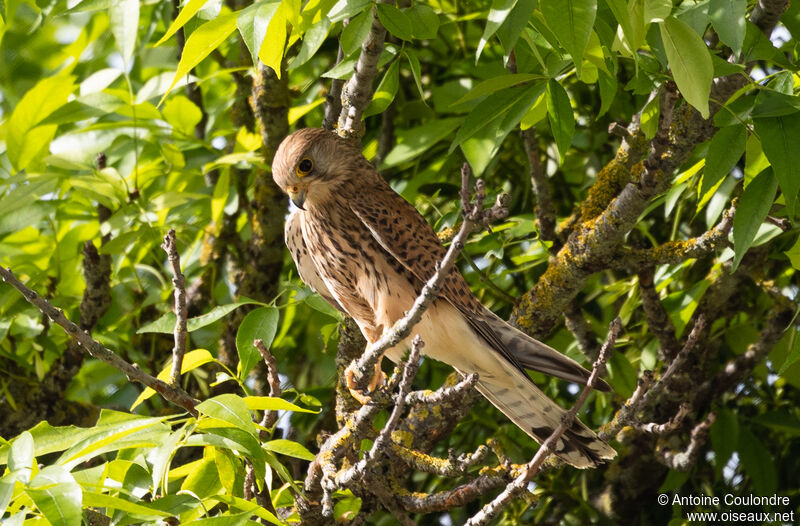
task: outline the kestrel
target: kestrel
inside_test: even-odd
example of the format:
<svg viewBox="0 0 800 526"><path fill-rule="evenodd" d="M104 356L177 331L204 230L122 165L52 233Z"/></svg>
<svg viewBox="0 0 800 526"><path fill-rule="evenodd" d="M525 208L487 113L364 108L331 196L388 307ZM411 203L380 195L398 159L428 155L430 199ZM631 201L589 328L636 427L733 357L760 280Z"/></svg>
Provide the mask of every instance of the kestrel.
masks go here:
<svg viewBox="0 0 800 526"><path fill-rule="evenodd" d="M408 310L446 252L432 228L412 205L394 191L353 144L324 129L302 129L288 136L278 148L272 166L274 180L297 207L286 220L285 239L302 280L336 308L352 316L370 345L377 341ZM578 363L512 327L481 304L457 269L452 269L443 281L439 294L413 329L425 343L423 354L450 365L463 374L478 373L477 390L537 442L542 443L560 423L565 411L547 396L531 381L524 368L535 370L578 383L585 383L590 373ZM577 419L555 446L556 454L571 465L584 469L614 457L617 453ZM410 343L410 337L384 354L397 363ZM610 389L602 382L601 391Z"/></svg>

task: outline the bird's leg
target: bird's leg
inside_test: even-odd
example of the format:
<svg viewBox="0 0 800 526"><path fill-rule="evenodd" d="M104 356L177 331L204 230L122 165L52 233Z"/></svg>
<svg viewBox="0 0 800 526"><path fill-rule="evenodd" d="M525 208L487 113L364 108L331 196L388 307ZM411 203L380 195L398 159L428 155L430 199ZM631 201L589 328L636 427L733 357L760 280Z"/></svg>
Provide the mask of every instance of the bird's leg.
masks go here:
<svg viewBox="0 0 800 526"><path fill-rule="evenodd" d="M375 366L373 377L372 376L366 389L364 390L359 389L355 380L356 362L351 362L345 371L345 379L346 385L352 396L364 406L371 401L371 397L368 395L385 382L386 377L381 368L381 364L383 357L381 357Z"/></svg>

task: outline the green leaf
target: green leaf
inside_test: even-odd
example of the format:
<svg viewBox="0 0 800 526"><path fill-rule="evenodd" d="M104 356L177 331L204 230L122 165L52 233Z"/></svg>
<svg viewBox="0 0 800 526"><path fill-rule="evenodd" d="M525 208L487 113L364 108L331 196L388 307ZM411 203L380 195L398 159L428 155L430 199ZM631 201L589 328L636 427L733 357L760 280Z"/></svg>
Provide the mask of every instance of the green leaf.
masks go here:
<svg viewBox="0 0 800 526"><path fill-rule="evenodd" d="M636 387L637 377L636 371L623 353L612 353L609 359L608 364L609 380L615 391L626 398L632 395Z"/></svg>
<svg viewBox="0 0 800 526"><path fill-rule="evenodd" d="M185 354L181 363L181 374L183 374L215 360L208 350L204 349L195 349ZM152 388L147 387L140 394L130 407L130 411L134 409L143 402L157 393ZM162 369L157 376L158 379L166 382L170 379L172 367L172 360L170 360Z"/></svg>
<svg viewBox="0 0 800 526"><path fill-rule="evenodd" d="M759 173L771 165L765 154L761 146L761 142L756 134L750 134L746 141L745 154L744 185L748 185Z"/></svg>
<svg viewBox="0 0 800 526"><path fill-rule="evenodd" d="M699 111L704 118L708 118L710 114L708 103L713 75L713 66L710 54L706 45L698 34L689 25L671 16L665 19L660 25L661 35L669 66L672 71L674 80L687 102Z"/></svg>
<svg viewBox="0 0 800 526"><path fill-rule="evenodd" d="M188 0L181 10L178 15L173 21L164 36L154 45L158 46L162 44L172 36L190 20L209 0Z"/></svg>
<svg viewBox="0 0 800 526"><path fill-rule="evenodd" d="M777 489L777 475L772 454L749 428L741 426L739 430L738 445L737 449L745 474L752 480L756 495L772 495Z"/></svg>
<svg viewBox="0 0 800 526"><path fill-rule="evenodd" d="M537 83L523 88L524 90L507 111L494 116L484 117L485 125L476 133L461 144L462 151L470 164L476 177L480 177L496 156L506 137L521 121L530 107L534 105L536 100L544 93L545 83Z"/></svg>
<svg viewBox="0 0 800 526"><path fill-rule="evenodd" d="M699 191L699 197L703 197L723 179L737 164L745 150L747 134L745 126L735 125L720 129L712 138L709 144L705 167Z"/></svg>
<svg viewBox="0 0 800 526"><path fill-rule="evenodd" d="M244 399L234 394L226 393L206 400L196 406L197 411L204 415L226 423L255 437L256 435L256 430Z"/></svg>
<svg viewBox="0 0 800 526"><path fill-rule="evenodd" d="M362 506L362 499L354 496L349 496L335 502L333 514L337 522L344 522L344 523L352 521L358 514Z"/></svg>
<svg viewBox="0 0 800 526"><path fill-rule="evenodd" d="M677 291L667 296L663 302L666 311L670 313L670 317L676 329L676 336L680 338L688 323L698 306L705 292L710 284L710 280L700 280L687 289Z"/></svg>
<svg viewBox="0 0 800 526"><path fill-rule="evenodd" d="M718 417L710 429L710 436L711 442L715 455L714 462L717 475L719 476L736 448L738 439L739 424L736 415L732 412L726 409L720 409L716 411Z"/></svg>
<svg viewBox="0 0 800 526"><path fill-rule="evenodd" d="M192 332L217 321L240 306L249 304L264 305L263 303L255 300L245 299L241 301L216 307L207 313L187 320L187 331ZM174 330L176 319L174 312L167 312L158 319L143 326L137 332L137 334L148 333L156 333L171 334Z"/></svg>
<svg viewBox="0 0 800 526"><path fill-rule="evenodd" d="M248 313L242 321L238 329L236 337L236 345L240 361L240 377L245 378L261 357L260 353L253 343L255 339L259 338L263 340L265 347L270 348L277 331L279 316L279 310L275 307L269 306L256 309Z"/></svg>
<svg viewBox="0 0 800 526"><path fill-rule="evenodd" d="M747 0L710 0L708 10L708 15L711 21L712 26L723 43L730 47L734 54L738 56L741 52L746 32L746 16Z"/></svg>
<svg viewBox="0 0 800 526"><path fill-rule="evenodd" d="M249 520L252 513L248 511L235 515L225 515L213 517L197 519L186 523L186 526L240 526L250 524L256 526L261 523Z"/></svg>
<svg viewBox="0 0 800 526"><path fill-rule="evenodd" d="M275 515L253 502L244 500L244 499L230 495L219 494L209 497L213 500L224 503L235 509L246 511L263 519L277 526L286 526L287 524L276 517Z"/></svg>
<svg viewBox="0 0 800 526"><path fill-rule="evenodd" d="M773 203L778 186L778 179L774 176L773 169L768 168L755 177L745 188L741 195L734 219L733 230L734 256L733 269L737 268L742 258L755 239L760 226L765 219Z"/></svg>
<svg viewBox="0 0 800 526"><path fill-rule="evenodd" d="M40 80L35 86L28 90L16 106L7 121L6 150L9 159L16 170L23 170L48 146L55 134L57 126L51 125L36 126L62 105L66 103L68 98L75 88L74 83L75 77L67 75L60 75Z"/></svg>
<svg viewBox="0 0 800 526"><path fill-rule="evenodd" d="M578 78L581 78L581 67L584 51L588 43L597 12L597 0L539 0L539 7L549 28L555 33L560 43L570 54L576 67Z"/></svg>
<svg viewBox="0 0 800 526"><path fill-rule="evenodd" d="M533 13L536 5L536 0L518 0L504 22L498 29L496 33L499 40L503 48L504 65L507 65L511 54L517 42Z"/></svg>
<svg viewBox="0 0 800 526"><path fill-rule="evenodd" d="M657 134L660 110L660 97L656 93L645 105L641 113L640 126L647 140L650 140Z"/></svg>
<svg viewBox="0 0 800 526"><path fill-rule="evenodd" d="M429 121L418 127L396 131L396 144L386 157L381 168L387 168L401 164L417 158L430 148L450 135L464 119L456 117Z"/></svg>
<svg viewBox="0 0 800 526"><path fill-rule="evenodd" d="M353 18L353 16L362 11L371 8L372 0L340 0L328 11L328 16L333 23L346 19L344 18Z"/></svg>
<svg viewBox="0 0 800 526"><path fill-rule="evenodd" d="M284 411L288 411L310 413L318 413L319 411L303 408L281 398L265 396L249 396L244 398L246 404L249 410Z"/></svg>
<svg viewBox="0 0 800 526"><path fill-rule="evenodd" d="M285 439L274 439L263 444L264 448L271 451L288 456L304 460L311 461L315 460L315 455L312 453L303 445L293 441Z"/></svg>
<svg viewBox="0 0 800 526"><path fill-rule="evenodd" d="M791 342L791 346L785 360L778 372L779 375L784 376L785 374L792 365L800 359L800 336L795 328L793 331ZM797 256L800 256L800 238L792 248L786 252L787 256L791 252L798 255L794 257L789 256L792 261L793 267L797 268L796 262L797 260Z"/></svg>
<svg viewBox="0 0 800 526"><path fill-rule="evenodd" d="M327 37L331 27L331 21L326 17L324 17L314 24L305 32L300 50L297 55L292 61L288 69L294 69L304 64L315 55L324 42Z"/></svg>
<svg viewBox="0 0 800 526"><path fill-rule="evenodd" d="M33 437L29 431L24 431L14 439L11 444L10 453L8 459L8 469L12 472L19 472L17 475L20 481L27 483L29 479L33 465L34 457L34 441Z"/></svg>
<svg viewBox="0 0 800 526"><path fill-rule="evenodd" d="M282 61L286 43L287 31L287 24L289 19L291 7L289 3L280 2L277 9L269 19L264 40L261 44L257 55L263 64L273 69L279 79L282 73ZM261 9L259 7L256 18L260 16Z"/></svg>
<svg viewBox="0 0 800 526"><path fill-rule="evenodd" d="M421 98L424 102L425 95L421 81L421 68L419 60L415 52L409 49L404 49L403 54L407 59L416 85Z"/></svg>
<svg viewBox="0 0 800 526"><path fill-rule="evenodd" d="M798 238L792 247L788 250L783 253L788 257L793 268L800 271L800 236Z"/></svg>
<svg viewBox="0 0 800 526"><path fill-rule="evenodd" d="M404 12L407 16L411 24L411 28L413 37L420 40L436 38L440 24L439 17L431 7L423 3L415 3L412 7L405 9Z"/></svg>
<svg viewBox="0 0 800 526"><path fill-rule="evenodd" d="M355 17L342 29L340 37L340 43L344 56L348 56L356 52L361 46L368 36L372 23L373 18L371 10L366 10Z"/></svg>
<svg viewBox="0 0 800 526"><path fill-rule="evenodd" d="M517 0L493 0L487 19L486 25L476 51L476 57L475 62L477 63L483 50L489 39L493 36L509 15L516 4Z"/></svg>
<svg viewBox="0 0 800 526"><path fill-rule="evenodd" d="M277 0L272 2L255 3L239 11L236 24L242 39L250 52L252 63L257 64L259 58L258 54L266 36L269 22L277 10L280 4Z"/></svg>
<svg viewBox="0 0 800 526"><path fill-rule="evenodd" d="M558 162L562 163L569 148L575 131L575 121L569 97L565 89L557 82L551 79L547 84L546 93L547 109L552 132L557 146L560 161Z"/></svg>
<svg viewBox="0 0 800 526"><path fill-rule="evenodd" d="M162 96L160 104L180 79L186 75L215 49L221 45L236 28L238 13L225 13L216 18L205 23L196 29L187 39L182 56L171 84L166 93Z"/></svg>
<svg viewBox="0 0 800 526"><path fill-rule="evenodd" d="M181 95L172 98L165 103L162 113L167 121L174 129L187 136L193 136L195 126L202 120L202 111L192 102L186 97Z"/></svg>
<svg viewBox="0 0 800 526"><path fill-rule="evenodd" d="M121 55L126 68L129 69L135 48L139 21L140 0L112 0L109 9L109 20L111 31L114 35L117 47Z"/></svg>
<svg viewBox="0 0 800 526"><path fill-rule="evenodd" d="M636 36L629 11L627 0L606 0L606 4L608 5L617 21L622 29L622 33L629 47L635 50L636 44Z"/></svg>
<svg viewBox="0 0 800 526"><path fill-rule="evenodd" d="M147 504L141 504L144 501L134 502L118 497L102 493L85 490L83 492L83 507L107 508L126 512L141 518L145 518L153 520L163 517L167 517L172 515L171 513L149 507Z"/></svg>
<svg viewBox="0 0 800 526"><path fill-rule="evenodd" d="M474 87L458 100L452 103L453 107L475 99L492 94L503 89L522 84L535 80L541 80L547 78L542 75L536 74L510 74L493 77L481 82Z"/></svg>
<svg viewBox="0 0 800 526"><path fill-rule="evenodd" d="M17 481L17 475L10 471L0 478L0 517L4 516L11 499L14 493L14 489Z"/></svg>
<svg viewBox="0 0 800 526"><path fill-rule="evenodd" d="M789 95L769 89L761 89L756 98L756 103L750 114L753 118L772 117L776 117L794 114L800 111L800 96Z"/></svg>
<svg viewBox="0 0 800 526"><path fill-rule="evenodd" d="M366 117L381 113L392 103L397 93L399 86L399 61L394 61L386 72L383 78L375 91L371 103L363 115Z"/></svg>
<svg viewBox="0 0 800 526"><path fill-rule="evenodd" d="M204 500L205 499L221 492L222 486L216 464L212 458L203 458L200 462L186 477L181 486L181 491L188 491Z"/></svg>
<svg viewBox="0 0 800 526"><path fill-rule="evenodd" d="M800 436L800 420L790 411L769 411L753 418L752 421L775 430L794 436Z"/></svg>
<svg viewBox="0 0 800 526"><path fill-rule="evenodd" d="M496 92L488 96L473 108L458 131L449 151L452 152L457 146L502 117L532 90L542 87L535 85L533 86L517 86Z"/></svg>
<svg viewBox="0 0 800 526"><path fill-rule="evenodd" d="M413 39L413 34L412 23L405 13L393 5L381 3L377 3L376 6L378 17L382 25L394 36L403 40L409 41Z"/></svg>
<svg viewBox="0 0 800 526"><path fill-rule="evenodd" d="M82 498L82 490L73 477L67 470L60 466L52 465L43 468L30 483L30 487L24 491L33 501L39 510L51 524L56 524L60 526L80 526L82 518L81 508Z"/></svg>
<svg viewBox="0 0 800 526"><path fill-rule="evenodd" d="M800 138L800 111L791 115L776 117L754 119L755 132L759 135L763 149L773 168L774 173L778 180L785 200L789 216L793 217L795 213L797 200L800 189L800 148L798 148L798 138Z"/></svg>

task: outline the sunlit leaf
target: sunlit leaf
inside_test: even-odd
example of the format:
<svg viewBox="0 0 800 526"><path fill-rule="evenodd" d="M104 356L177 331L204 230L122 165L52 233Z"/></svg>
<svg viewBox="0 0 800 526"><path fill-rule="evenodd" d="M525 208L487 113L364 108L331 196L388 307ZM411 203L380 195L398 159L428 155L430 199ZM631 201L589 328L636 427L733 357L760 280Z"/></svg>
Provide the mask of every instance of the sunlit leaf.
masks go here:
<svg viewBox="0 0 800 526"><path fill-rule="evenodd" d="M734 268L737 267L744 255L753 243L760 226L765 219L774 201L776 192L778 188L778 180L775 176L772 169L768 168L755 177L743 191L734 217L733 232L733 239L735 256L734 261Z"/></svg>
<svg viewBox="0 0 800 526"><path fill-rule="evenodd" d="M708 14L714 29L722 42L729 46L733 52L737 55L741 52L746 32L746 20L745 13L747 6L747 0L710 0Z"/></svg>
<svg viewBox="0 0 800 526"><path fill-rule="evenodd" d="M800 149L797 145L800 134L800 111L793 114L778 117L754 119L755 129L760 138L764 152L769 160L779 183L790 216L794 215L800 187Z"/></svg>
<svg viewBox="0 0 800 526"><path fill-rule="evenodd" d="M130 67L132 57L135 49L139 22L139 10L140 4L139 0L111 0L109 11L111 30L114 35L116 41L117 47L120 52L126 68Z"/></svg>
<svg viewBox="0 0 800 526"><path fill-rule="evenodd" d="M479 59L484 48L488 41L495 33L503 23L511 12L517 1L518 0L493 0L489 13L485 27L476 51L476 64Z"/></svg>
<svg viewBox="0 0 800 526"><path fill-rule="evenodd" d="M236 337L236 345L240 362L240 376L245 379L250 371L261 358L260 353L253 343L255 339L261 339L267 348L271 346L276 333L279 319L279 313L277 308L269 306L256 309L248 313L242 321L238 329Z"/></svg>
<svg viewBox="0 0 800 526"><path fill-rule="evenodd" d="M668 17L660 25L661 35L670 68L674 79L681 93L685 97L686 101L698 110L705 119L709 116L709 110L708 103L713 75L713 65L708 49L703 41L694 30L685 23L673 17Z"/></svg>
<svg viewBox="0 0 800 526"><path fill-rule="evenodd" d="M188 0L170 25L167 31L155 45L156 46L161 45L172 36L188 22L209 0Z"/></svg>
<svg viewBox="0 0 800 526"><path fill-rule="evenodd" d="M265 442L262 446L266 449L284 455L309 461L313 461L316 456L312 453L303 445L293 441L284 439L276 439Z"/></svg>
<svg viewBox="0 0 800 526"><path fill-rule="evenodd" d="M197 411L204 415L208 416L231 425L254 436L256 435L256 430L246 404L244 400L240 397L231 393L227 393L205 400L196 406Z"/></svg>
<svg viewBox="0 0 800 526"><path fill-rule="evenodd" d="M377 3L376 6L378 17L381 23L391 34L400 39L409 41L413 39L412 25L407 15L402 11L393 5L384 3Z"/></svg>
<svg viewBox="0 0 800 526"><path fill-rule="evenodd" d="M215 49L221 45L236 28L237 13L225 13L216 18L205 23L195 30L186 41L182 55L173 79L167 91L162 97L160 105L179 80L187 74Z"/></svg>
<svg viewBox="0 0 800 526"><path fill-rule="evenodd" d="M571 54L579 79L581 76L581 67L584 51L589 41L597 10L597 0L539 0L539 6L547 24L557 37L560 43Z"/></svg>
<svg viewBox="0 0 800 526"><path fill-rule="evenodd" d="M551 129L558 148L559 157L562 163L566 154L569 149L575 130L575 121L569 97L566 91L556 80L551 80L547 83L546 94L547 110L549 118Z"/></svg>

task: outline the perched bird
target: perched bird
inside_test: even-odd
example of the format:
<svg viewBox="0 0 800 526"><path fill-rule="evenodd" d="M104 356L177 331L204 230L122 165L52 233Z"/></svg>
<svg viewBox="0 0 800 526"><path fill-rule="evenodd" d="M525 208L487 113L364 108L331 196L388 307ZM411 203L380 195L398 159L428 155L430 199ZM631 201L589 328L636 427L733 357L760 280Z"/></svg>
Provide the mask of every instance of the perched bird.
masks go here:
<svg viewBox="0 0 800 526"><path fill-rule="evenodd" d="M297 207L288 217L284 237L302 280L335 307L351 316L357 323L370 346L408 310L446 252L432 228L412 205L394 191L353 144L326 130L308 128L289 135L278 148L272 165L273 179ZM425 356L447 363L463 374L478 373L477 390L537 442L542 443L560 423L565 411L538 389L525 371L525 367L574 382L585 383L590 373L578 363L512 327L481 304L456 268L447 273L437 297L411 332L422 336ZM571 465L581 468L592 467L617 453L577 419L555 446L556 454ZM410 337L385 353L393 362L399 362L410 343ZM369 387L374 389L379 377L379 369ZM601 391L610 389L602 382ZM354 382L347 383L353 393Z"/></svg>

